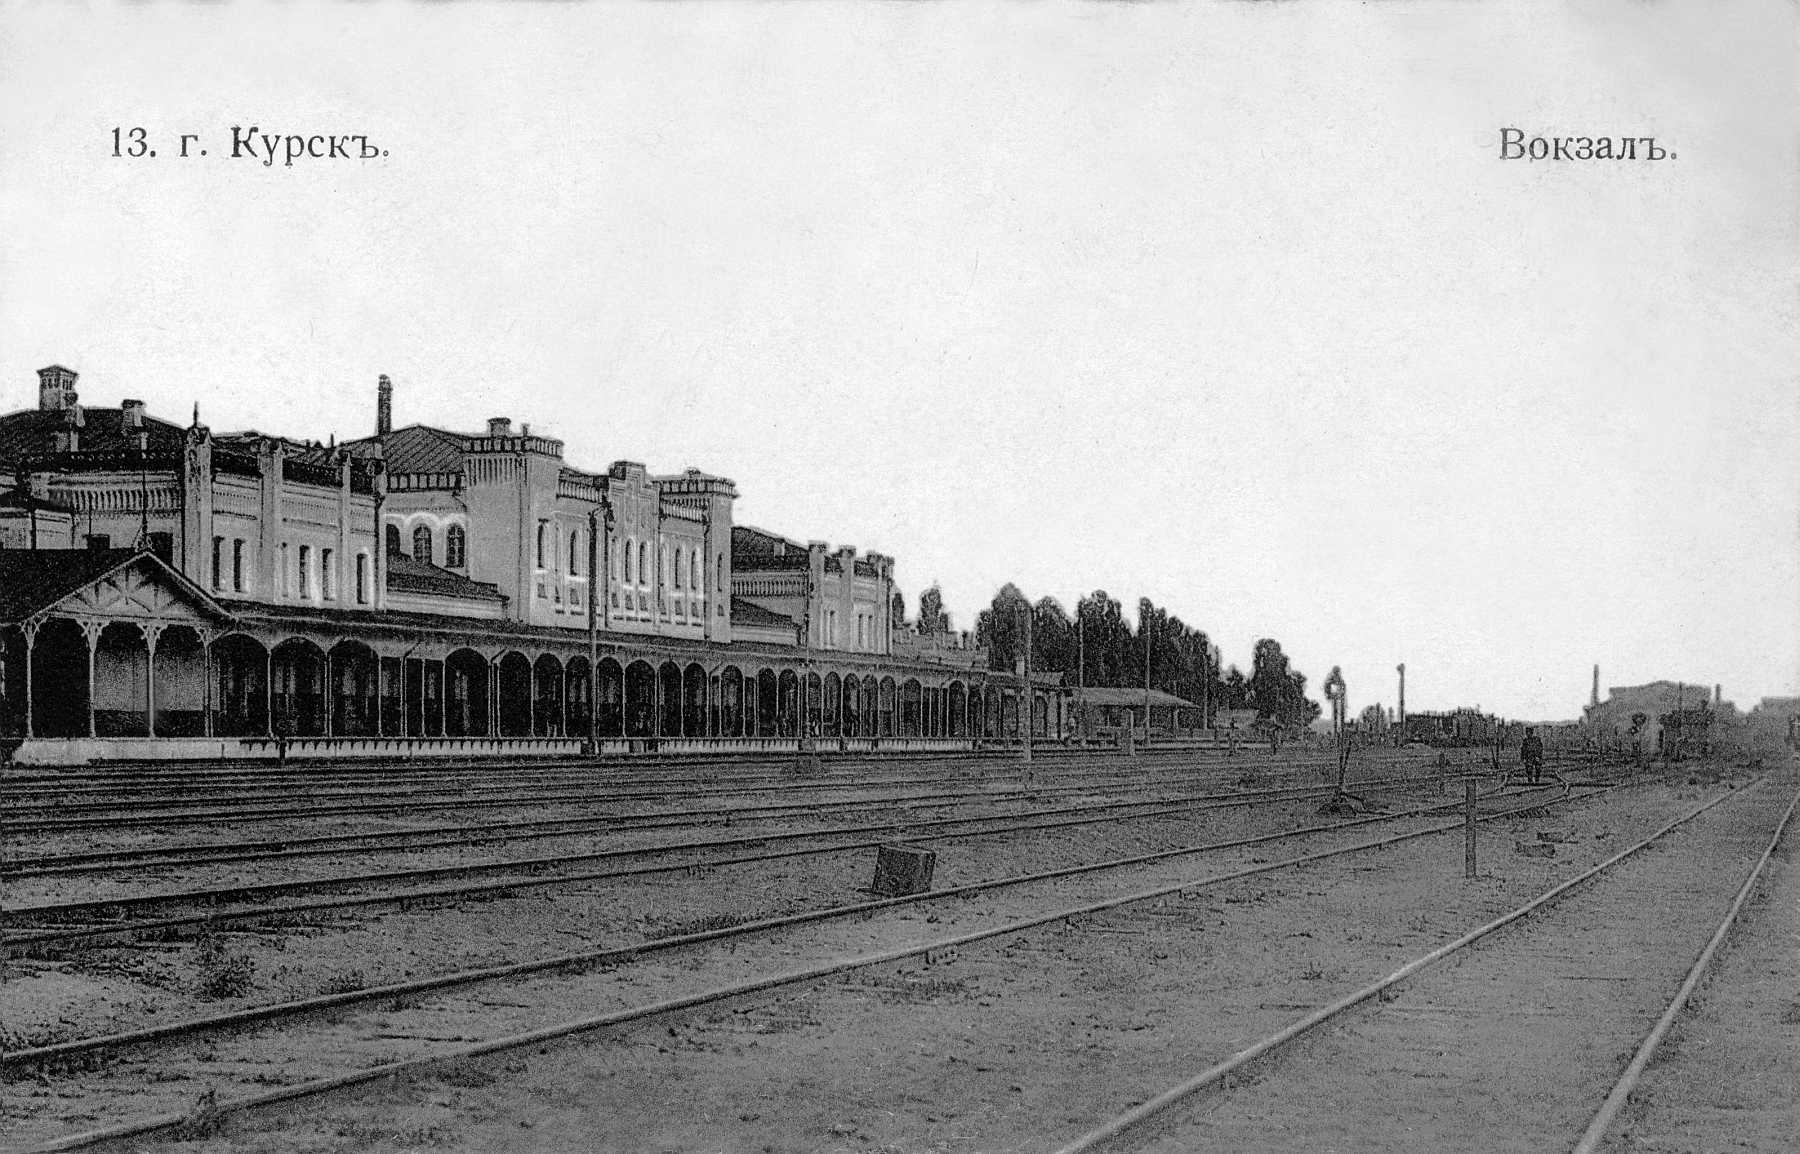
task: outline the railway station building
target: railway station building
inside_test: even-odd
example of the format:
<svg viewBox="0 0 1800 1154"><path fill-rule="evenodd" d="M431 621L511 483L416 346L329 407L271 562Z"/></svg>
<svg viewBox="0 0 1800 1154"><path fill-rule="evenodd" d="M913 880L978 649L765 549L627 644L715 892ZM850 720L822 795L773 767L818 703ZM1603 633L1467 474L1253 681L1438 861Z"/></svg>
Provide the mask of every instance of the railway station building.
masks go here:
<svg viewBox="0 0 1800 1154"><path fill-rule="evenodd" d="M392 423L392 382L379 379L374 435L331 445L256 432L214 434L195 416L185 427L152 417L141 400L98 409L81 406L72 369L40 369L38 407L0 416L0 738L21 761L81 761L118 757L401 755L754 748L952 748L1022 739L1021 718L1043 738L1062 737L1068 712L1060 687L992 671L966 634L923 636L892 622L895 559L735 524L733 482L695 469L661 476L630 460L591 472L566 463L561 442L501 417L474 432Z"/></svg>

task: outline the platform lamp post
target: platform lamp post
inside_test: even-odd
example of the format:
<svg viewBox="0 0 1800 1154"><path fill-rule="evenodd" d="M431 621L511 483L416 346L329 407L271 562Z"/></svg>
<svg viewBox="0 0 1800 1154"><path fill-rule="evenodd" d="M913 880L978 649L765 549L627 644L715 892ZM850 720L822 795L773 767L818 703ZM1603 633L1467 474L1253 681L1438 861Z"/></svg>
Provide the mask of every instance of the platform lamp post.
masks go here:
<svg viewBox="0 0 1800 1154"><path fill-rule="evenodd" d="M1396 666L1399 679L1398 686L1398 732L1395 744L1397 748L1403 746L1405 742L1406 713L1404 692L1406 665L1402 662Z"/></svg>
<svg viewBox="0 0 1800 1154"><path fill-rule="evenodd" d="M821 768L815 742L811 734L810 699L811 662L813 657L812 620L813 599L815 591L814 577L809 558L805 588L805 604L802 617L802 630L804 637L802 670L798 687L798 743L799 757L796 768L802 773L816 772ZM821 709L824 704L821 693Z"/></svg>
<svg viewBox="0 0 1800 1154"><path fill-rule="evenodd" d="M609 615L610 581L610 538L614 522L614 512L608 495L602 491L599 503L589 510L589 556L588 560L589 584L588 614L589 702L589 744L596 757L599 751L598 716L598 638L601 613Z"/></svg>

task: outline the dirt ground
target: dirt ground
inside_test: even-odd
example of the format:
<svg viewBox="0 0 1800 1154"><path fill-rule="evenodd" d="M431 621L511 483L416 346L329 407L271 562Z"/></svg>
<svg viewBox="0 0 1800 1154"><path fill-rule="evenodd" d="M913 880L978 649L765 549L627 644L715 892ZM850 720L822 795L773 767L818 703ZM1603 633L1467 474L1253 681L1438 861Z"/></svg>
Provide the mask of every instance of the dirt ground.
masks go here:
<svg viewBox="0 0 1800 1154"><path fill-rule="evenodd" d="M206 1150L1035 1150L1051 1148L1138 1099L1523 900L1733 784L1638 787L1484 831L1481 878L1462 879L1462 838L1450 834L1226 884L936 954L502 1055L225 1122L211 1137L122 1143L128 1149ZM508 898L454 911L393 911L281 936L281 950L260 935L246 941L289 961L257 966L256 1002L317 989L345 967L383 975L536 951L570 928L602 942L735 912L762 913L859 887L867 861L800 861L782 870ZM814 959L951 932L1094 895L1189 879L1299 852L1279 844L1061 885L1036 897L988 897L913 910L833 932L778 934L710 956L653 961L544 988L562 1018ZM1300 822L1301 806L1173 823L1146 821L984 843L941 843L940 885ZM196 1102L212 1083L193 1060L210 1055L222 1070L259 1045L265 1083L317 1077L315 1049L377 1047L392 1023L278 1043L259 1035L145 1057L168 1079L162 1102ZM110 1006L110 1024L143 1021L144 983L129 975L42 970L41 1006ZM483 1038L530 1022L536 1010L489 1007L476 1013L467 997L414 1007L401 1034ZM123 1096L85 1105L92 1123L149 1109ZM61 1090L10 1086L35 1115ZM534 1003L525 983L483 1001ZM180 1010L180 980L169 1001L147 1017ZM1553 843L1552 858L1515 852Z"/></svg>
<svg viewBox="0 0 1800 1154"><path fill-rule="evenodd" d="M206 1152L237 1151L1018 1151L1051 1149L1121 1109L1570 876L1677 814L1748 780L1640 786L1483 829L1480 877L1463 879L1461 835L1448 834L1223 884L936 953L344 1092L222 1122L206 1136L121 1143L119 1148ZM1381 834L1370 829L1112 871L1032 890L931 903L841 926L776 932L707 952L656 957L613 970L419 1002L403 1013L156 1049L117 1071L114 1090L85 1098L57 1084L0 1084L14 1119L35 1138L238 1092L233 1081L275 1085L318 1076L335 1056L401 1054L419 1037L471 1040L847 954L942 936L1117 892L1183 881ZM262 1003L331 986L665 933L720 917L756 915L859 896L870 861L849 856L523 895L446 910L389 910L231 940L254 961L255 987L240 1000ZM1728 950L1707 1000L1715 1046L1683 1041L1677 1052L1709 1061L1686 1081L1649 1085L1628 1133L1668 1135L1660 1150L1752 1149L1792 1117L1777 1100L1799 1020L1771 1033L1771 985L1794 994L1795 926L1771 900ZM180 969L189 944L108 966L101 950L78 965L44 963L7 981L6 1006L37 1008L30 1029L46 1039L192 1012L192 981ZM939 886L1311 822L1314 803L939 844ZM1710 1101L1704 1088L1754 1067L1719 1069L1746 1033L1772 1052L1758 1119L1739 1145L1705 1145L1689 1111Z"/></svg>

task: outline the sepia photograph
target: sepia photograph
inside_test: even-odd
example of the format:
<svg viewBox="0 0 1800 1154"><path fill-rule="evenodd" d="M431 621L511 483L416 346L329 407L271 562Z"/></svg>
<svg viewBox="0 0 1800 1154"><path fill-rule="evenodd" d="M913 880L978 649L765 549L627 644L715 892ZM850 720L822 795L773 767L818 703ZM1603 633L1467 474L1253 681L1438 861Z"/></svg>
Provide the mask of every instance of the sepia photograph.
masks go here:
<svg viewBox="0 0 1800 1154"><path fill-rule="evenodd" d="M532 1154L1714 1154L1800 1151L1800 9L1790 0L969 0L535 0L0 4L0 1154Z"/></svg>

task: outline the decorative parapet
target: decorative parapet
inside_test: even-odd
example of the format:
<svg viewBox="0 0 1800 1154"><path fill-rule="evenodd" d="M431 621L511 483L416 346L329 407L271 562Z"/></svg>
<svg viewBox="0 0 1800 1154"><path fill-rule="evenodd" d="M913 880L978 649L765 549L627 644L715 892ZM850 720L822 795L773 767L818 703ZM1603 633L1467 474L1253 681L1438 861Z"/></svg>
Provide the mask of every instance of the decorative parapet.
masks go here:
<svg viewBox="0 0 1800 1154"><path fill-rule="evenodd" d="M448 472L417 472L388 474L387 487L389 492L462 490L465 486L465 474L460 471Z"/></svg>

